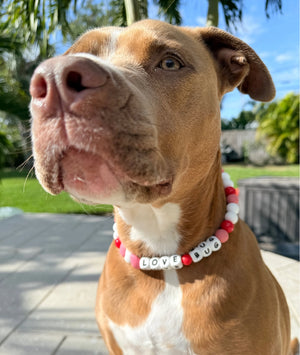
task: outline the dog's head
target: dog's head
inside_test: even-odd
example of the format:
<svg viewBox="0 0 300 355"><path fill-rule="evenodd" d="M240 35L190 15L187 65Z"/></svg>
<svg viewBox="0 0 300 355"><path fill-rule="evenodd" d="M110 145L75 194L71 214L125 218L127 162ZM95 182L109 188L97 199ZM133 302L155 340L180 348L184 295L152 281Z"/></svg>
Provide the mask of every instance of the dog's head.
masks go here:
<svg viewBox="0 0 300 355"><path fill-rule="evenodd" d="M81 36L65 54L45 61L36 69L31 82L32 139L36 173L40 182L47 191L55 195L65 190L81 202L122 204L133 201L150 202L172 196L180 187L190 185L197 175L205 175L217 158L219 149L220 129L220 100L225 93L238 87L241 92L249 94L253 99L267 101L273 98L275 91L269 72L254 51L245 43L225 32L215 28L180 28L159 21L145 20L126 28L109 27L90 31Z"/></svg>

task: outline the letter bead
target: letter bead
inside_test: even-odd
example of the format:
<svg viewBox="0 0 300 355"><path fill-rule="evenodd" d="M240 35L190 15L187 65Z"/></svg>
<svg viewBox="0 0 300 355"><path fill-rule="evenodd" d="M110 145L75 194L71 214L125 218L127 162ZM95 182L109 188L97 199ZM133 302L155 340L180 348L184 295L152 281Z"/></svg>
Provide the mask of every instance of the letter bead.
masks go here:
<svg viewBox="0 0 300 355"><path fill-rule="evenodd" d="M162 256L164 257L160 257L159 262L160 269L165 269L165 270L169 269L170 265L170 260L168 256Z"/></svg>
<svg viewBox="0 0 300 355"><path fill-rule="evenodd" d="M158 257L154 257L150 259L150 266L151 270L156 270L160 269L160 261L159 263L160 259Z"/></svg>
<svg viewBox="0 0 300 355"><path fill-rule="evenodd" d="M212 250L214 252L219 250L222 246L222 244L219 239L215 236L211 236L211 237L206 240L208 241L206 241Z"/></svg>
<svg viewBox="0 0 300 355"><path fill-rule="evenodd" d="M170 258L170 265L172 269L181 269L183 266L181 259L182 258L178 255L172 255Z"/></svg>
<svg viewBox="0 0 300 355"><path fill-rule="evenodd" d="M152 269L150 267L150 258L146 257L142 257L141 259L140 257L140 261L139 263L140 269L144 270L148 270Z"/></svg>
<svg viewBox="0 0 300 355"><path fill-rule="evenodd" d="M208 244L209 243L204 242L200 243L199 246L197 246L201 248L201 252L203 256L203 257L207 257L211 255L212 254L212 250Z"/></svg>
<svg viewBox="0 0 300 355"><path fill-rule="evenodd" d="M198 262L203 258L203 254L202 250L198 245L196 248L192 249L189 253L189 254L191 257L193 261L194 262Z"/></svg>

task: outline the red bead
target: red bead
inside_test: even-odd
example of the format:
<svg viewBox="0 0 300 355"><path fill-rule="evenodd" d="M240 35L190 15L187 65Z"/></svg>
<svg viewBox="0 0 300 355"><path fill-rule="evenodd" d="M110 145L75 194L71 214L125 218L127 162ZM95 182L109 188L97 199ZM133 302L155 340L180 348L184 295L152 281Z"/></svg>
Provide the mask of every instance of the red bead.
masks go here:
<svg viewBox="0 0 300 355"><path fill-rule="evenodd" d="M115 244L117 248L120 248L121 244L121 242L119 238L116 238L115 240Z"/></svg>
<svg viewBox="0 0 300 355"><path fill-rule="evenodd" d="M223 229L227 231L229 233L231 233L234 229L234 224L230 221L226 220L222 220L224 221L221 224L221 229Z"/></svg>
<svg viewBox="0 0 300 355"><path fill-rule="evenodd" d="M182 256L181 259L183 264L187 266L191 264L192 263L192 259L190 255L188 254L186 254Z"/></svg>
<svg viewBox="0 0 300 355"><path fill-rule="evenodd" d="M236 189L233 187L230 186L225 188L225 192L226 196L233 194L235 195L236 193Z"/></svg>

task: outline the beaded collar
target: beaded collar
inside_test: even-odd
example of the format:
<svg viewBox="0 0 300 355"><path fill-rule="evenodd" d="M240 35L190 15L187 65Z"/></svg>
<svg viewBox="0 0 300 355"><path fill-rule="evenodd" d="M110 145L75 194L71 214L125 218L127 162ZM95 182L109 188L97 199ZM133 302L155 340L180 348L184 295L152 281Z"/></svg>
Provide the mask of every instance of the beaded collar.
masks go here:
<svg viewBox="0 0 300 355"><path fill-rule="evenodd" d="M187 266L198 262L204 258L209 257L214 252L218 251L221 247L229 238L229 234L234 230L234 226L238 221L239 206L238 205L238 193L233 184L228 173L222 172L222 177L227 203L225 216L219 228L214 235L209 237L194 248L189 253L182 255L175 254L170 256L162 256L149 258L147 257L138 257L130 252L121 241L118 235L116 224L112 227L114 231L113 235L115 244L127 263L131 264L134 268L144 270L157 270L180 269L184 266Z"/></svg>

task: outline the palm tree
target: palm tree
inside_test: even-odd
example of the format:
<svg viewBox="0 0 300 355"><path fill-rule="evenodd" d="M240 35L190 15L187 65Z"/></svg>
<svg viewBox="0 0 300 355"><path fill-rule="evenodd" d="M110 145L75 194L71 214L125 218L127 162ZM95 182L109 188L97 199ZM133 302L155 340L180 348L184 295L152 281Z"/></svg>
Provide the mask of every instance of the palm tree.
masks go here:
<svg viewBox="0 0 300 355"><path fill-rule="evenodd" d="M9 0L5 1L1 0L0 4L4 11L0 15L0 23L5 24L2 27L6 33L13 28L19 28L23 39L25 43L38 43L40 47L41 56L46 57L48 52L49 38L59 27L64 37L70 31L68 17L70 11L76 14L77 10L77 0L54 0L50 1L42 0ZM148 0L111 0L109 4L109 10L114 13L113 20L114 24L125 25L130 24L140 19L148 17ZM220 4L222 8L227 27L234 26L242 20L243 0L208 0L207 25L211 25L218 26L219 12ZM182 20L179 9L180 5L180 0L153 0L154 4L158 5L159 13L169 23L180 25ZM282 0L265 0L265 13L268 18L271 6L275 11L281 11L282 7ZM102 2L98 4L101 6Z"/></svg>
<svg viewBox="0 0 300 355"><path fill-rule="evenodd" d="M284 159L288 163L299 163L299 95L293 94L292 93L286 95L282 100L268 104L259 104L256 109L256 118L259 124L258 133L260 137L265 137L267 142L267 148L270 154L275 156L278 155Z"/></svg>
<svg viewBox="0 0 300 355"><path fill-rule="evenodd" d="M219 5L221 5L223 12L226 25L229 30L232 25L235 29L237 23L242 21L243 7L243 0L208 0L208 5L207 20L206 22L207 26L218 26L219 20ZM123 25L128 25L143 18L147 18L147 0L115 0L110 3L117 8L116 14L119 19L119 22ZM153 2L159 6L159 14L164 16L165 20L173 24L180 25L182 19L179 11L180 1L178 0L153 0ZM267 17L270 17L269 11L272 6L275 11L282 11L282 0L265 0L265 12Z"/></svg>

